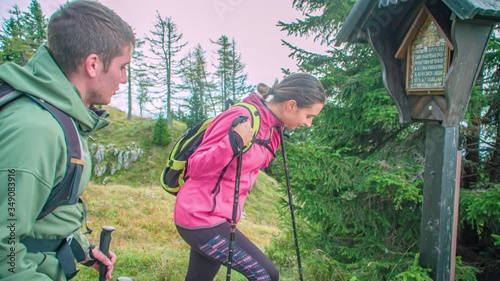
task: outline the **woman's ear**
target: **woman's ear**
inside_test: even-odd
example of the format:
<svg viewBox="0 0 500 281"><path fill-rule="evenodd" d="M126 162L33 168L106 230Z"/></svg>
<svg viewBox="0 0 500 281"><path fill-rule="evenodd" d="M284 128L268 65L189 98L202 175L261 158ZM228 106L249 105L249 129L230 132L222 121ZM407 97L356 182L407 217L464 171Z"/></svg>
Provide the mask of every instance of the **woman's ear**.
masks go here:
<svg viewBox="0 0 500 281"><path fill-rule="evenodd" d="M291 112L296 110L297 108L297 102L294 100L289 100L285 102L285 108L287 112Z"/></svg>

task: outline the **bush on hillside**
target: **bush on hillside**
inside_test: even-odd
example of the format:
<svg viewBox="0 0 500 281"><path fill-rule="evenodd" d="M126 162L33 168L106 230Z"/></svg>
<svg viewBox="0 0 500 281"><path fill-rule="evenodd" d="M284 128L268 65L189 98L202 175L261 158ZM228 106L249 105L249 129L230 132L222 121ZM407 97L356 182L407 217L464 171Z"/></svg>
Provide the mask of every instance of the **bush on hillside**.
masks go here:
<svg viewBox="0 0 500 281"><path fill-rule="evenodd" d="M168 130L167 124L167 120L165 118L164 119L162 114L160 114L155 124L152 139L152 144L160 146L167 146L170 142L172 138Z"/></svg>

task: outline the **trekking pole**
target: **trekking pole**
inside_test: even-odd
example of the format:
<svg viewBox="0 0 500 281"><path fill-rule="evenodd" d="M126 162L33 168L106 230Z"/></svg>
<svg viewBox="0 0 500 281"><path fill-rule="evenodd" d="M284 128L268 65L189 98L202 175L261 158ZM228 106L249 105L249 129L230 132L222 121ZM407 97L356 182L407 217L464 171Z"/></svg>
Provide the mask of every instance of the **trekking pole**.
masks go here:
<svg viewBox="0 0 500 281"><path fill-rule="evenodd" d="M242 158L241 154L239 154L237 162L237 174L235 186L233 205L232 221L231 226L230 238L229 249L227 270L226 281L230 281L231 277L231 271L234 248L236 229L236 224L238 204L239 196L239 192L240 176L241 172Z"/></svg>
<svg viewBox="0 0 500 281"><path fill-rule="evenodd" d="M226 281L230 281L231 277L231 272L233 255L234 249L236 229L237 212L238 208L239 194L240 179L242 162L242 151L240 151L237 160L237 164L235 184L233 205L232 216L231 228L230 233L230 240L228 250L228 259L227 268ZM246 116L241 116L235 119L232 124L232 127L234 127L240 123L244 123L247 119Z"/></svg>
<svg viewBox="0 0 500 281"><path fill-rule="evenodd" d="M103 226L102 229L100 236L100 240L99 249L106 257L110 258L109 252L109 248L111 240L111 232L115 230L115 228L111 226ZM106 277L107 267L99 261L100 268L99 273L99 281L105 281Z"/></svg>
<svg viewBox="0 0 500 281"><path fill-rule="evenodd" d="M294 236L296 251L300 281L303 281L303 274L302 270L300 254L298 241L298 237L295 218L294 211L294 206L292 192L290 182L287 162L285 146L284 139L284 129L282 128L278 128L280 133L281 141L282 156L283 158L285 175L289 202L291 216Z"/></svg>

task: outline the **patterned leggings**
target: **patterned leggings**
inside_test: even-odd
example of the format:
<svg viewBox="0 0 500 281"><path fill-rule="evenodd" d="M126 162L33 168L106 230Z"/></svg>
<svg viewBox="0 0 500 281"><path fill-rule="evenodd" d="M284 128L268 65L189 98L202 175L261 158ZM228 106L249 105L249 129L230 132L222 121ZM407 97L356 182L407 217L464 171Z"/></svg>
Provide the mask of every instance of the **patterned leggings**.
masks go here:
<svg viewBox="0 0 500 281"><path fill-rule="evenodd" d="M211 228L191 230L177 226L177 229L182 238L191 246L189 265L185 281L202 281L213 280L220 268L221 264L227 265L230 230L230 224L226 222L222 224ZM279 281L279 271L269 258L242 233L236 229L232 268L242 274L251 281Z"/></svg>

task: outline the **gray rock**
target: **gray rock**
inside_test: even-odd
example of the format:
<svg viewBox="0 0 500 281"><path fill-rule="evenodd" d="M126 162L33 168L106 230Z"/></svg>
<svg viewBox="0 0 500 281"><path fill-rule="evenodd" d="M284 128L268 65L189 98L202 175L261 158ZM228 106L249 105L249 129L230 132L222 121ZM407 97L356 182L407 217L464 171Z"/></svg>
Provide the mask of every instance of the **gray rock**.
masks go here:
<svg viewBox="0 0 500 281"><path fill-rule="evenodd" d="M123 169L128 170L130 166L130 151L126 151L123 155Z"/></svg>
<svg viewBox="0 0 500 281"><path fill-rule="evenodd" d="M124 152L121 150L120 150L117 156L117 160L118 164L117 166L117 170L121 170L123 166L123 156Z"/></svg>
<svg viewBox="0 0 500 281"><path fill-rule="evenodd" d="M100 177L106 172L106 166L104 165L100 166L102 165L96 164L94 167L94 175L99 178Z"/></svg>
<svg viewBox="0 0 500 281"><path fill-rule="evenodd" d="M103 145L99 145L97 149L97 152L95 153L94 160L96 164L100 164L104 159L105 147Z"/></svg>

